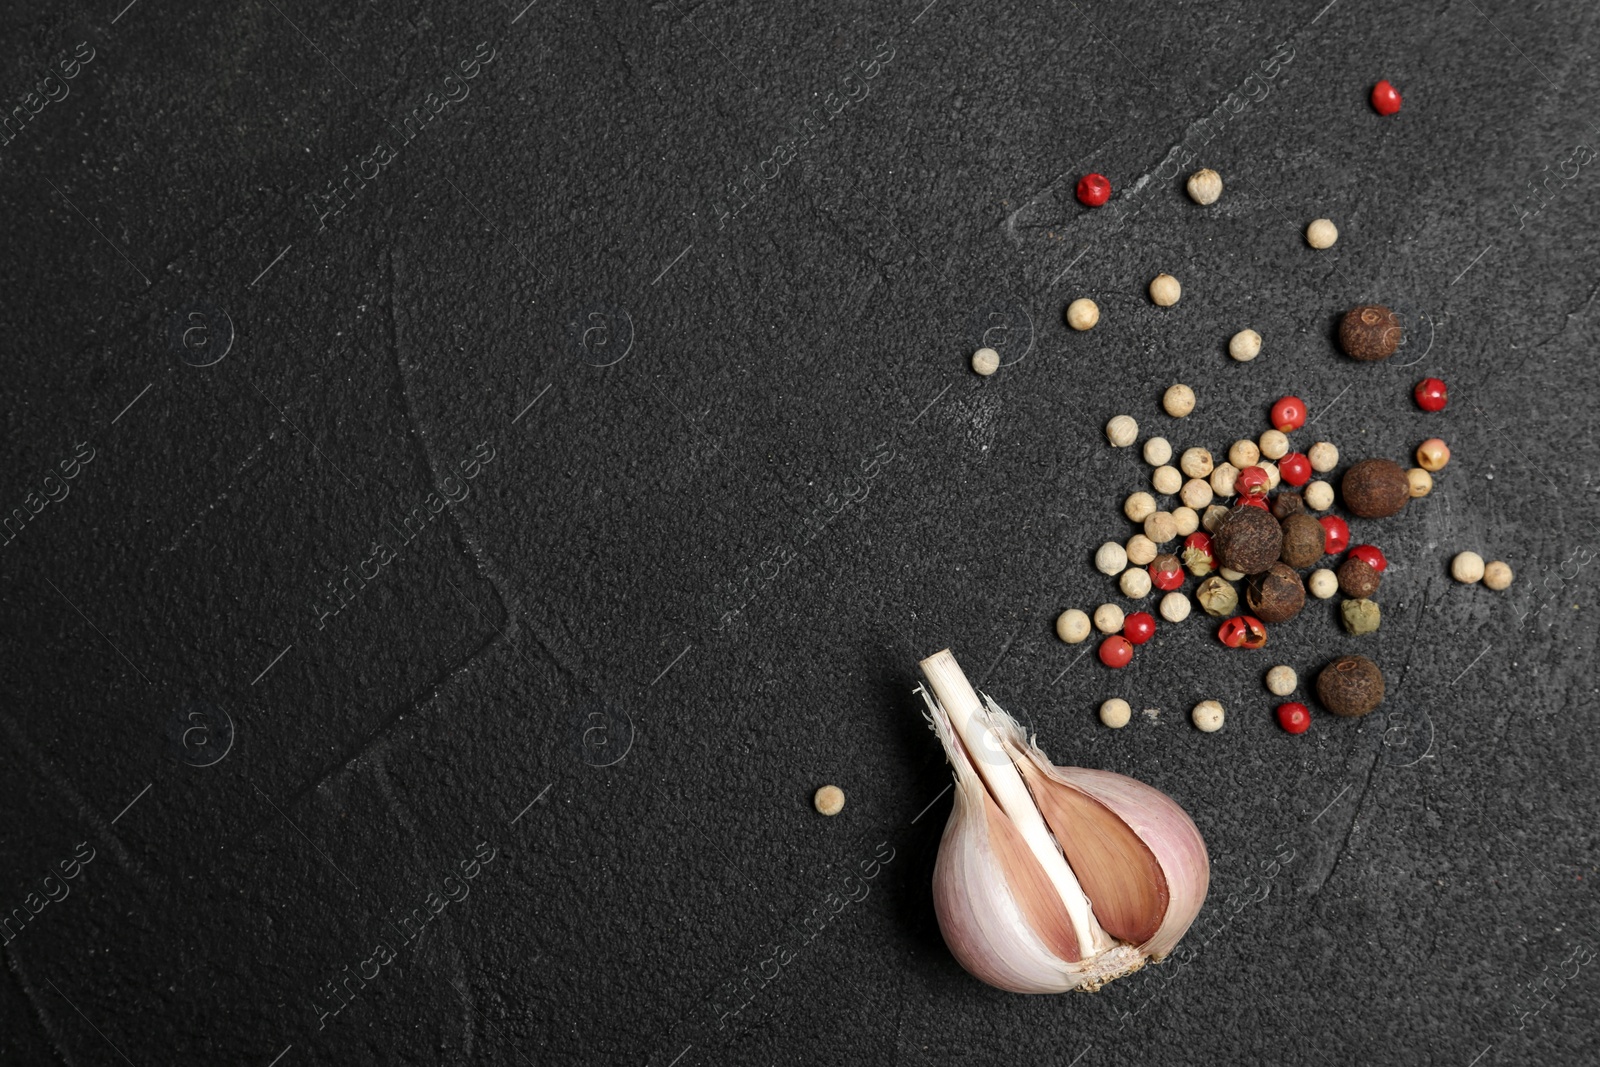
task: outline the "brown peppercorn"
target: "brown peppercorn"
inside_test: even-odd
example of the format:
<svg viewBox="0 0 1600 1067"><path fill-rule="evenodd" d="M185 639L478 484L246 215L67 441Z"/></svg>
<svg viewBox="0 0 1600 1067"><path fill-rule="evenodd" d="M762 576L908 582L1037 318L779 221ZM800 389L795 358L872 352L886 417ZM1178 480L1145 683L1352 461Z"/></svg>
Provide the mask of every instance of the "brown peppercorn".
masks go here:
<svg viewBox="0 0 1600 1067"><path fill-rule="evenodd" d="M1381 579L1380 573L1364 560L1358 557L1353 556L1346 559L1337 570L1337 578L1341 592L1348 597L1356 599L1368 599L1378 590Z"/></svg>
<svg viewBox="0 0 1600 1067"><path fill-rule="evenodd" d="M1305 590L1300 578L1294 570L1280 562L1272 564L1266 572L1252 576L1247 585L1246 600L1253 614L1262 621L1268 623L1284 622L1298 614L1305 603Z"/></svg>
<svg viewBox="0 0 1600 1067"><path fill-rule="evenodd" d="M1376 361L1389 358L1397 349L1402 338L1403 330L1398 316L1390 309L1381 305L1362 305L1352 309L1344 315L1339 327L1339 339L1341 347L1348 356L1359 361Z"/></svg>
<svg viewBox="0 0 1600 1067"><path fill-rule="evenodd" d="M1271 514L1281 522L1293 514L1300 513L1305 510L1304 501L1301 493L1287 490L1277 493L1271 504Z"/></svg>
<svg viewBox="0 0 1600 1067"><path fill-rule="evenodd" d="M1341 480L1341 493L1346 507L1356 516L1364 518L1385 518L1400 512L1411 497L1410 481L1402 467L1387 459L1367 459L1356 464L1346 471Z"/></svg>
<svg viewBox="0 0 1600 1067"><path fill-rule="evenodd" d="M1325 555L1326 534L1321 524L1308 513L1302 512L1288 516L1282 523L1283 537L1280 560L1292 568L1303 568L1312 566Z"/></svg>
<svg viewBox="0 0 1600 1067"><path fill-rule="evenodd" d="M1384 697L1385 685L1381 671L1371 660L1359 655L1343 656L1324 667L1317 678L1316 687L1318 700L1333 714L1344 717L1362 717L1377 708Z"/></svg>
<svg viewBox="0 0 1600 1067"><path fill-rule="evenodd" d="M1244 574L1255 574L1266 570L1278 560L1282 547L1282 530L1278 523L1265 509L1242 505L1232 510L1216 532L1213 545L1216 556L1221 565Z"/></svg>

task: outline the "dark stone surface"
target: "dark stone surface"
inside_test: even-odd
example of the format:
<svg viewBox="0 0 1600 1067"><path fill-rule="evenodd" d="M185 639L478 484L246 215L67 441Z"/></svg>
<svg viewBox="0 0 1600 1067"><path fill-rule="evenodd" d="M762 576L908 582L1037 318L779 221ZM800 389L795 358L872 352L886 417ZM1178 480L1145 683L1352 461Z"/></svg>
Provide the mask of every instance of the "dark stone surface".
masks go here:
<svg viewBox="0 0 1600 1067"><path fill-rule="evenodd" d="M1 19L8 110L83 40L94 57L2 146L5 511L58 496L5 535L2 907L13 916L63 863L77 875L5 938L0 1061L22 1064L585 1063L1575 1063L1596 1061L1595 551L1597 278L1595 7L1580 4L1008 5L662 5L179 4L13 5ZM1175 958L1090 996L1026 998L992 992L960 971L940 941L928 890L949 775L911 693L917 659L945 646L1061 760L1135 774L1191 810L1212 851L1213 895ZM1314 603L1255 654L1220 650L1203 615L1161 630L1119 674L1052 636L1057 612L1112 598L1092 549L1131 532L1119 504L1149 473L1101 434L1110 415L1215 451L1263 429L1271 401L1292 390L1344 459L1397 458L1437 432L1454 452L1431 497L1353 533L1387 552L1380 633L1347 638L1334 601ZM1302 675L1357 650L1381 663L1391 695L1375 715L1283 734L1261 676L1281 661ZM1337 316L1365 300L1389 304L1411 325L1408 345L1384 364L1356 364L1335 351ZM1447 559L1465 547L1512 563L1518 581L1502 595L1449 581ZM1093 713L1112 694L1161 712L1113 733ZM1188 203L1182 176L1208 164L1227 182L1215 207ZM1112 177L1113 201L1089 214L1071 196L1087 169ZM1425 374L1450 382L1449 410L1426 417L1408 395ZM1181 379L1200 399L1181 426L1159 413L1161 391ZM1086 293L1104 309L1092 333L1069 334L1060 311ZM1208 697L1229 708L1225 730L1198 735L1186 709ZM1406 96L1401 114L1380 120L1365 97L1380 76ZM1255 363L1227 360L1226 338L1248 325L1266 338ZM1183 302L1157 310L1143 292L1161 270L1182 279ZM1319 215L1338 222L1340 243L1314 254L1300 230ZM1007 366L981 381L965 361L986 336ZM834 820L809 810L825 781L850 797ZM401 920L446 893L460 894L412 937ZM372 976L337 1015L330 983Z"/></svg>

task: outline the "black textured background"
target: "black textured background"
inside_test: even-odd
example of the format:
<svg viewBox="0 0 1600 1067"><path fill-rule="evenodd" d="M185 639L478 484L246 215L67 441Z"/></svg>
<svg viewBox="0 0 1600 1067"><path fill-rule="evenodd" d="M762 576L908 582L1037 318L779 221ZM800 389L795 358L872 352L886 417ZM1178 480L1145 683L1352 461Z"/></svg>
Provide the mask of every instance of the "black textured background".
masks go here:
<svg viewBox="0 0 1600 1067"><path fill-rule="evenodd" d="M0 1060L17 1064L591 1063L1578 1063L1600 1059L1596 1025L1596 432L1596 7L1580 3L1008 4L565 4L95 1L3 15L4 107L24 109L0 149L5 417L3 670ZM1027 998L993 992L959 971L940 940L928 891L949 774L911 694L917 659L945 646L1060 760L1134 773L1190 809L1212 849L1212 896L1176 957L1090 996ZM1355 527L1389 552L1380 634L1348 639L1321 602L1255 654L1222 651L1201 616L1163 630L1120 674L1052 636L1055 614L1115 592L1089 562L1149 470L1101 434L1118 412L1186 447L1257 435L1271 400L1293 390L1348 462L1444 435L1456 458L1401 519ZM1377 715L1289 737L1273 725L1261 672L1362 648L1382 663L1393 695ZM1412 329L1389 364L1355 365L1332 349L1334 316L1365 299L1394 305ZM1511 562L1518 582L1503 595L1449 581L1447 559L1464 547ZM83 42L93 56L37 115L23 98ZM1214 208L1188 203L1181 176L1206 164L1228 183ZM1112 694L1160 712L1113 733L1093 713ZM1424 416L1408 391L1426 373L1451 382L1450 410ZM1115 199L1087 213L1071 190L1087 169L1111 176ZM1086 293L1104 308L1096 331L1069 336L1060 311ZM1200 398L1183 424L1159 414L1161 390L1182 379ZM1212 696L1230 711L1221 734L1193 731L1186 709ZM1225 338L1250 325L1267 339L1254 364L1227 360ZM1186 286L1177 308L1151 307L1143 288L1162 269ZM1402 113L1381 120L1365 101L1380 76L1406 94ZM1343 232L1334 250L1311 252L1299 234L1324 214ZM839 818L816 816L810 793L831 780L850 796ZM1009 363L988 380L965 365L985 336ZM329 983L377 971L342 1011ZM411 939L398 922L460 892ZM360 572L353 601L335 614L330 584ZM338 212L318 194L361 170Z"/></svg>

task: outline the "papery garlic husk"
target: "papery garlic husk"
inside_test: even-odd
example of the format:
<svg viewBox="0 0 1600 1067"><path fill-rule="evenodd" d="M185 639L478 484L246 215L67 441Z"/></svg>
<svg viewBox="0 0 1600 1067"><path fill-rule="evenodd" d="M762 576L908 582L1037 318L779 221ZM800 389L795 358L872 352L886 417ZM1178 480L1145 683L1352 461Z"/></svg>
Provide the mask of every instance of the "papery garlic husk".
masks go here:
<svg viewBox="0 0 1600 1067"><path fill-rule="evenodd" d="M1197 916L1209 886L1209 862L1204 842L1189 815L1165 793L1132 778L1106 771L1055 766L1011 717L986 695L980 698L947 649L921 662L929 686L921 688L931 720L956 774L955 798L934 871L935 910L948 947L967 971L996 988L1023 994L1091 990L1169 954Z"/></svg>

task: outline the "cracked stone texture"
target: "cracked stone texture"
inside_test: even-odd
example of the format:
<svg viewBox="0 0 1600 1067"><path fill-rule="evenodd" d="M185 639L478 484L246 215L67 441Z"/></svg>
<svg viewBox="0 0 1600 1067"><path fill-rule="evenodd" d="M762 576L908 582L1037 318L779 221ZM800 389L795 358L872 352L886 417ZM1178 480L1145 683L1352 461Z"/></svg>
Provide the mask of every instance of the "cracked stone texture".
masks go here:
<svg viewBox="0 0 1600 1067"><path fill-rule="evenodd" d="M1593 6L1369 3L1068 5L600 5L154 4L116 10L54 5L2 14L6 105L28 115L0 147L7 408L3 596L0 1062L11 1063L1079 1063L1595 1063L1595 643L1597 177ZM912 694L918 659L945 646L1062 761L1136 774L1191 810L1212 851L1211 898L1177 954L1092 996L1026 998L994 992L961 972L941 942L928 892L949 774ZM1433 494L1392 520L1351 524L1388 553L1379 634L1345 636L1333 601L1314 603L1256 654L1220 650L1204 615L1162 629L1121 673L1052 636L1057 613L1121 598L1090 562L1149 469L1102 437L1108 417L1221 453L1288 391L1306 398L1315 423L1294 441L1401 460L1437 432L1455 451ZM1280 661L1302 674L1349 650L1373 656L1391 687L1379 713L1289 737L1275 727L1262 675ZM1337 314L1376 299L1406 317L1409 342L1389 363L1358 366L1333 350ZM1504 594L1452 583L1447 559L1469 547L1518 571ZM55 103L22 98L83 41L94 51ZM1183 176L1213 166L1227 185L1213 208L1187 202ZM1431 373L1452 385L1445 414L1417 412L1409 387ZM1093 213L1072 198L1086 170L1107 173L1118 193ZM1199 405L1181 425L1158 410L1172 381L1193 385ZM1101 303L1100 326L1072 335L1060 312L1081 294ZM1401 88L1405 110L1381 120L1365 101L1380 76ZM1266 338L1253 364L1227 360L1226 338L1248 325ZM1186 712L1207 697L1227 706L1227 727L1201 736ZM1143 290L1163 270L1182 279L1183 302L1158 310ZM1311 252L1300 231L1322 215L1342 231L1333 250ZM1113 733L1094 714L1114 694L1144 713ZM809 807L827 781L849 796L833 820ZM985 342L1007 365L979 380L965 362Z"/></svg>

